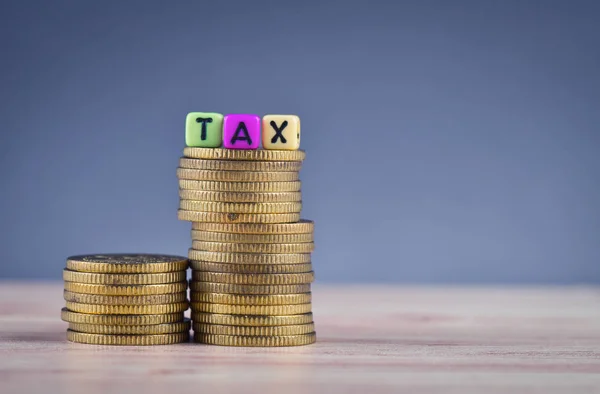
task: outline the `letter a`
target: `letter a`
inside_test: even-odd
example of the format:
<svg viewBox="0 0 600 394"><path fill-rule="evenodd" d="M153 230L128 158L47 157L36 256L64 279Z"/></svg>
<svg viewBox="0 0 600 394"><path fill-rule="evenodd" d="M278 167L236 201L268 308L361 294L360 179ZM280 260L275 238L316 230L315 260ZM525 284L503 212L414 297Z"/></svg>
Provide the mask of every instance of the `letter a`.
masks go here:
<svg viewBox="0 0 600 394"><path fill-rule="evenodd" d="M252 141L246 125L244 122L239 122L239 123L233 136L230 141L231 145L233 145L238 141L247 141L248 145L252 145ZM241 132L243 132L243 136L239 137Z"/></svg>

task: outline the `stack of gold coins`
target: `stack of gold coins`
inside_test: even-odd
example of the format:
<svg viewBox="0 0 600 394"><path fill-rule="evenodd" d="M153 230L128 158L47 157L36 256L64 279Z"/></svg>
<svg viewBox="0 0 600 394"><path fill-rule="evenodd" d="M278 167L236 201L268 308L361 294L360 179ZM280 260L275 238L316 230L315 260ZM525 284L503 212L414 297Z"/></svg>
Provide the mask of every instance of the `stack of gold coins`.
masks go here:
<svg viewBox="0 0 600 394"><path fill-rule="evenodd" d="M314 279L311 262L311 253L314 248L314 222L300 219L301 199L299 172L305 155L303 151L236 150L186 147L178 169L180 201L179 219L192 222L192 247L189 252L192 277L190 284L192 317L195 342L231 346L294 346L314 343L316 339L312 315L310 285Z"/></svg>
<svg viewBox="0 0 600 394"><path fill-rule="evenodd" d="M65 283L64 297L67 307L62 309L62 319L69 323L67 339L73 342L103 345L159 345L185 342L189 340L190 321L184 320L184 311L188 309L186 272L188 267L188 258L177 256L137 254L108 254L104 255L85 255L68 257L63 276Z"/></svg>

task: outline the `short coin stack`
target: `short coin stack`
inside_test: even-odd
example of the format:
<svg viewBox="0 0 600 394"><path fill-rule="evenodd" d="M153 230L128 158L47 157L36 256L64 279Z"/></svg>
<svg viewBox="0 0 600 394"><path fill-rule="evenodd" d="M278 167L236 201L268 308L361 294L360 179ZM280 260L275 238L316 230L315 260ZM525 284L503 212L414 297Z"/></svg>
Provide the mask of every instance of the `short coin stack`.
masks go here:
<svg viewBox="0 0 600 394"><path fill-rule="evenodd" d="M190 283L192 316L195 342L231 346L293 346L314 343L316 339L312 315L310 284L314 279L310 254L314 248L314 227L312 221L300 220L301 200L300 183L298 175L305 153L301 151L238 150L186 147L178 169L180 201L179 219L192 222L192 249L188 252L193 275Z"/></svg>
<svg viewBox="0 0 600 394"><path fill-rule="evenodd" d="M186 273L188 262L187 258L178 256L135 254L71 256L67 260L67 266L63 273L65 284L64 298L67 306L62 309L62 319L69 323L67 339L74 342L103 345L159 345L185 342L189 340L190 322L184 320L183 312L188 309Z"/></svg>

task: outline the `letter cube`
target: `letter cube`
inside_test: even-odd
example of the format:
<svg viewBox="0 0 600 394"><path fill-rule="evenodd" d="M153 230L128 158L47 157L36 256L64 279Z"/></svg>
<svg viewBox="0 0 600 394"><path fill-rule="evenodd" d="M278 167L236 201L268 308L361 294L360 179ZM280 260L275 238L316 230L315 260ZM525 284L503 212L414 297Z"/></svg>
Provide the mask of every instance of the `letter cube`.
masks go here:
<svg viewBox="0 0 600 394"><path fill-rule="evenodd" d="M224 117L223 130L223 143L225 148L231 149L254 150L258 148L260 140L260 119L257 115L247 114L229 114Z"/></svg>
<svg viewBox="0 0 600 394"><path fill-rule="evenodd" d="M211 147L215 148L222 146L223 126L223 115L219 113L191 112L186 116L186 145L192 147Z"/></svg>
<svg viewBox="0 0 600 394"><path fill-rule="evenodd" d="M300 145L300 120L298 116L294 115L265 115L262 120L263 129L262 134L262 145L264 149L275 150L298 150Z"/></svg>

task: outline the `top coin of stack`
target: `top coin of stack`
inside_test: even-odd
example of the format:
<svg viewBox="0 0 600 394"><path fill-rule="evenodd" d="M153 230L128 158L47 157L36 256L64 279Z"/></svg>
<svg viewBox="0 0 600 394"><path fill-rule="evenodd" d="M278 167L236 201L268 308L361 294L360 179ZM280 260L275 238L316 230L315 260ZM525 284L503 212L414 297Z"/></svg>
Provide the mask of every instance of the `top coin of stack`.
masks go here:
<svg viewBox="0 0 600 394"><path fill-rule="evenodd" d="M131 254L107 254L99 255L71 256L67 260L67 266L63 273L65 284L64 298L68 303L62 311L62 319L69 323L67 339L74 342L108 345L153 345L179 343L188 341L190 325L189 321L184 321L183 313L188 307L186 273L188 261L185 257L161 255Z"/></svg>
<svg viewBox="0 0 600 394"><path fill-rule="evenodd" d="M196 342L234 346L289 346L313 343L316 339L312 320L310 284L314 278L310 256L313 249L313 222L300 220L301 198L299 174L305 153L299 149L299 118L291 115L268 115L263 117L262 143L264 149L257 150L260 137L260 119L253 115L223 115L211 113L193 113L188 115L186 130L186 147L178 169L180 204L178 218L192 222L192 248L189 253L192 267L191 304Z"/></svg>

